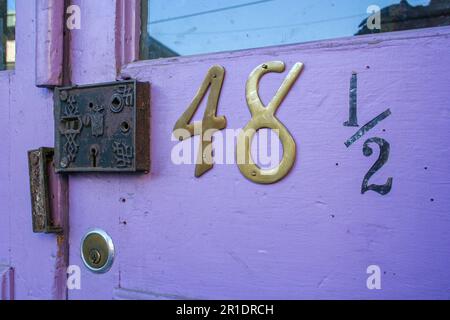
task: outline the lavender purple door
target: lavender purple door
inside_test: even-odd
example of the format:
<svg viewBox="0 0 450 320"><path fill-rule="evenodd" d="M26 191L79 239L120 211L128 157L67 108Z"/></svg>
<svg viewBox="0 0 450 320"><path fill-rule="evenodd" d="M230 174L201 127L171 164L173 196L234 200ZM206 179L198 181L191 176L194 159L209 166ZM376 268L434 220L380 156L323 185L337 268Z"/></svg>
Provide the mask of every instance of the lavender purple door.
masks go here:
<svg viewBox="0 0 450 320"><path fill-rule="evenodd" d="M151 151L152 169L150 175L74 174L69 177L69 223L68 244L70 251L68 264L81 267L81 290L67 290L67 299L329 299L335 298L366 299L448 299L450 295L450 276L448 272L450 235L450 149L447 142L450 124L450 66L449 27L435 28L207 55L136 62L139 22L123 18L136 15L135 8L120 1L75 1L82 9L82 29L71 31L70 53L71 81L75 84L105 82L128 77L151 83ZM59 251L62 240L50 235L36 235L31 232L31 221L26 151L41 146L53 146L52 91L35 87L30 70L34 70L34 26L35 6L17 0L17 40L19 46L16 71L0 73L0 95L4 97L0 112L3 135L0 144L3 155L0 160L0 213L0 264L14 268L14 286L16 299L41 299L66 298L60 279ZM267 74L260 83L260 96L265 103L269 102L295 62L304 62L305 69L280 107L277 116L289 130L297 144L297 160L290 174L274 185L257 185L244 178L236 165L217 165L200 179L194 178L194 165L175 165L170 157L177 142L171 140L173 125L189 105L211 65L221 65L227 70L217 113L228 118L228 129L243 128L252 119L245 99L245 84L250 73L257 65L274 60L284 61L287 69L283 74ZM116 250L116 258L110 271L102 275L92 273L83 266L79 251L81 238L92 228L100 228L111 234ZM384 138L390 145L389 159L369 182L383 185L389 177L393 178L392 188L386 196L372 191L361 194L361 182L378 157L378 146L370 157L363 154L363 144L370 137ZM358 117L361 126L389 108L392 114L348 148L344 143L359 129L343 126L349 115L349 88L353 72L358 76ZM376 265L381 269L381 289L369 290L367 268Z"/></svg>
<svg viewBox="0 0 450 320"><path fill-rule="evenodd" d="M1 96L0 117L0 125L2 129L0 167L0 299L60 299L66 295L61 293L59 261L60 247L55 237L33 234L31 230L30 192L26 151L41 146L53 146L52 111L52 94L50 90L37 88L34 76L36 65L35 21L37 12L35 2L22 0L15 3L18 14L16 27L17 41L16 70L0 71L0 92Z"/></svg>

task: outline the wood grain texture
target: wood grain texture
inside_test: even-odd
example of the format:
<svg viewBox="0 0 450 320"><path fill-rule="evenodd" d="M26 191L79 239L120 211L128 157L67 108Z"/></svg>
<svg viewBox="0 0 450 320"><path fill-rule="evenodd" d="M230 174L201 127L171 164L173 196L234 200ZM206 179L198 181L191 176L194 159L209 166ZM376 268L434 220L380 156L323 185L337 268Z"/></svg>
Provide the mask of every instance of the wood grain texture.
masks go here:
<svg viewBox="0 0 450 320"><path fill-rule="evenodd" d="M118 7L116 0L91 1L87 0L73 0L74 4L79 5L82 10L83 25L95 27L88 29L77 30L72 33L70 53L71 57L72 83L77 85L93 83L114 81L117 76L117 65L122 63L118 60L116 42L122 39L116 39L117 31L117 24L116 11ZM70 264L81 266L81 280L82 290L72 290L68 293L70 299L112 299L114 289L120 281L120 276L116 263L108 273L101 275L93 274L85 268L80 256L81 238L91 229L97 227L105 229L113 239L117 238L118 225L111 222L116 220L114 211L110 215L100 214L97 210L98 202L92 206L91 198L85 203L79 196L77 190L89 188L92 192L91 196L97 197L99 203L104 201L103 195L108 194L110 190L90 189L93 181L101 180L108 181L112 179L118 182L118 176L106 174L79 174L71 176L69 181L70 223ZM88 206L83 205L89 202Z"/></svg>
<svg viewBox="0 0 450 320"><path fill-rule="evenodd" d="M0 265L0 301L10 300L14 300L14 270L10 267L8 266L4 266Z"/></svg>
<svg viewBox="0 0 450 320"><path fill-rule="evenodd" d="M100 1L80 0L73 0L71 4L79 6L81 10L82 26L80 30L72 30L71 35L70 53L71 69L71 83L80 85L92 83L114 81L117 74L116 48L116 0L104 0Z"/></svg>
<svg viewBox="0 0 450 320"><path fill-rule="evenodd" d="M141 291L131 290L119 288L114 288L114 294L113 299L116 300L189 300L189 298L180 296L172 295L165 295L156 293Z"/></svg>
<svg viewBox="0 0 450 320"><path fill-rule="evenodd" d="M52 162L49 172L49 177L51 204L51 211L53 215L54 224L62 227L63 233L56 235L57 249L54 274L53 291L53 299L58 300L65 300L68 298L67 279L67 272L69 264L69 241L70 237L69 218L69 186L68 182L69 178L67 175L61 175L56 173L54 169L54 165Z"/></svg>
<svg viewBox="0 0 450 320"><path fill-rule="evenodd" d="M3 130L4 138L0 139L0 149L4 155L0 157L0 201L3 205L0 209L0 265L10 265L10 211L10 191L8 186L10 185L10 152L11 148L10 137L10 130ZM12 71L0 71L0 97L2 97L2 102L0 108L0 128L10 128L10 80Z"/></svg>
<svg viewBox="0 0 450 320"><path fill-rule="evenodd" d="M119 74L122 67L127 64L139 60L139 48L141 32L141 18L140 14L141 0L116 0L116 34L115 38L116 58L116 65L117 71Z"/></svg>
<svg viewBox="0 0 450 320"><path fill-rule="evenodd" d="M6 125L3 129L5 139L2 135L1 143L9 146L0 160L3 166L6 160L8 182L0 184L0 194L6 194L8 198L0 208L0 220L7 216L9 220L8 225L0 225L0 239L5 231L9 235L8 248L8 265L14 268L15 276L14 282L16 299L53 299L54 280L58 249L55 235L33 234L32 228L27 151L43 146L53 146L53 113L52 92L47 89L37 88L34 76L34 71L36 67L36 49L35 42L29 40L36 38L35 20L36 16L36 1L18 0L16 6L18 17L16 27L17 40L16 69L9 73L9 79L8 83L3 82L4 75L0 75L1 91L9 92L9 103L8 118L4 119L2 110L1 122ZM8 106L2 103L0 110Z"/></svg>
<svg viewBox="0 0 450 320"><path fill-rule="evenodd" d="M152 133L152 174L147 176L79 175L71 179L71 207L72 243L77 244L88 227L102 227L112 235L117 249L117 258L110 273L100 278L83 272L83 290L71 293L72 298L110 298L114 296L112 287L164 296L217 299L316 298L428 298L447 299L450 293L450 278L447 267L449 261L450 225L450 149L447 143L450 120L449 92L450 74L450 28L446 27L268 48L192 57L139 62L128 65L123 71L123 76L151 82ZM251 118L245 101L245 82L255 66L271 60L283 60L288 70L297 62L305 63L305 70L276 114L293 135L298 147L296 163L291 173L280 183L268 186L254 185L241 175L236 165L215 165L214 169L200 179L193 178L194 166L175 166L171 160L171 134L173 125L189 104L211 65L218 64L225 67L226 75L218 112L228 117L228 128L243 128ZM391 155L387 164L370 182L383 184L388 176L394 176L394 187L386 197L372 192L360 195L362 179L376 158L362 155L362 140L347 149L344 143L355 131L342 125L348 117L349 80L353 71L358 73L358 108L360 122L365 123L389 107L393 114L365 137L381 136L391 144ZM261 83L260 94L265 104L271 99L287 73L266 75ZM367 267L374 263L382 269L382 290L376 291L366 289ZM108 69L97 65L96 74L104 75ZM80 263L79 257L71 253L71 263ZM96 79L88 74L82 80Z"/></svg>

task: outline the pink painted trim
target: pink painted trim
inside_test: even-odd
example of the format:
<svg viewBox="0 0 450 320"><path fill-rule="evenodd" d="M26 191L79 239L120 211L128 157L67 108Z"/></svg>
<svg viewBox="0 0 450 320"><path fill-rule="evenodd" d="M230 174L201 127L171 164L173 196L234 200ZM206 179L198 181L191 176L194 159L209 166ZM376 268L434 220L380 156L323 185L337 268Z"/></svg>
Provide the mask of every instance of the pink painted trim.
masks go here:
<svg viewBox="0 0 450 320"><path fill-rule="evenodd" d="M116 0L116 42L115 46L116 54L116 69L118 74L123 66L127 64L139 60L139 55L141 28L141 0Z"/></svg>
<svg viewBox="0 0 450 320"><path fill-rule="evenodd" d="M50 87L62 85L63 73L63 44L64 18L64 1L58 0L36 0L36 86L41 87Z"/></svg>
<svg viewBox="0 0 450 320"><path fill-rule="evenodd" d="M5 266L0 266L0 300L14 300L14 271L11 267Z"/></svg>

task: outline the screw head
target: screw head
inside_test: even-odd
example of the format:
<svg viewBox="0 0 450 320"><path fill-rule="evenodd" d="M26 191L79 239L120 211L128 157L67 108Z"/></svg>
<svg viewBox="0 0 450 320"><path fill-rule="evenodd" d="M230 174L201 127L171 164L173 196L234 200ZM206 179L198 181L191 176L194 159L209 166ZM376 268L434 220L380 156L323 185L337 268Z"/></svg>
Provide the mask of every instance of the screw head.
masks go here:
<svg viewBox="0 0 450 320"><path fill-rule="evenodd" d="M60 162L60 166L63 168L67 168L69 164L68 161L68 160L65 156Z"/></svg>
<svg viewBox="0 0 450 320"><path fill-rule="evenodd" d="M66 101L68 99L68 95L67 91L61 91L60 94L60 100L62 101Z"/></svg>

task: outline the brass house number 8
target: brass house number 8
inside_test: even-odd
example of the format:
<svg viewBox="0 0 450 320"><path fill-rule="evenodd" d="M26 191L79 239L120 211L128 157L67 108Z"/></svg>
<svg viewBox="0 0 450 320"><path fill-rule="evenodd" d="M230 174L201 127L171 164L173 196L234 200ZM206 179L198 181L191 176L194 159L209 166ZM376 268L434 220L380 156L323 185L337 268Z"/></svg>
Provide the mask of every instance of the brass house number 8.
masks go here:
<svg viewBox="0 0 450 320"><path fill-rule="evenodd" d="M270 72L282 72L286 69L284 63L279 61L274 61L258 66L250 75L246 87L246 97L248 106L252 115L252 119L240 134L238 138L237 148L238 164L241 173L248 179L257 183L266 184L274 183L284 178L290 171L295 161L296 155L296 145L294 139L284 125L275 117L275 113L299 76L303 68L303 63L296 63L267 107L264 106L258 94L259 82L263 75ZM278 134L284 150L283 157L279 165L273 169L263 170L253 162L251 154L251 143L256 131L263 128L273 129ZM243 156L245 161L239 161ZM241 154L243 149L244 155Z"/></svg>
<svg viewBox="0 0 450 320"><path fill-rule="evenodd" d="M296 154L296 145L292 136L284 125L276 118L275 113L303 70L303 63L296 63L267 107L263 105L258 93L259 83L263 75L270 72L284 72L285 64L280 61L272 61L261 65L253 70L248 79L246 87L246 99L252 118L238 137L237 144L237 156L239 169L244 176L255 183L268 184L278 182L286 176L294 165ZM226 117L217 115L218 102L223 83L225 71L223 67L217 65L210 68L203 82L189 107L177 121L174 128L174 136L179 129L187 130L191 137L201 135L199 152L196 163L195 176L200 177L213 167L213 160L212 137L215 131L226 129ZM261 169L253 160L251 154L251 143L257 131L264 128L271 129L276 132L283 146L283 158L277 167L266 170ZM211 87L210 94L208 98L207 105L202 121L190 123L209 87ZM182 140L181 135L178 139Z"/></svg>

